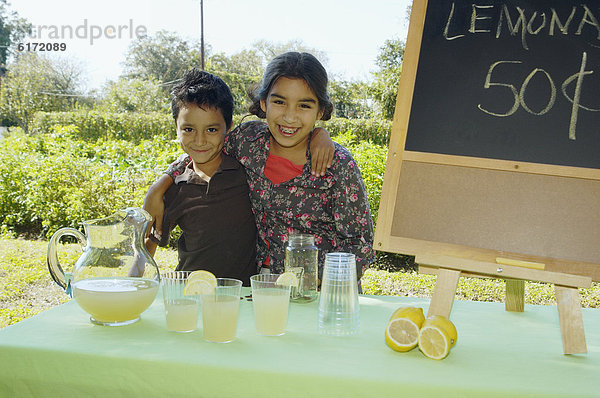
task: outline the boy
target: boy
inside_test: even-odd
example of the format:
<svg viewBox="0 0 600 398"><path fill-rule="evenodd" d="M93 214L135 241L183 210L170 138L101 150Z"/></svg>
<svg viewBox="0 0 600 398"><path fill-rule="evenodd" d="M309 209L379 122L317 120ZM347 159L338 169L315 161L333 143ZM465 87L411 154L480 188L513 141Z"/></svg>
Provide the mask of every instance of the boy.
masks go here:
<svg viewBox="0 0 600 398"><path fill-rule="evenodd" d="M207 270L219 277L227 277L242 280L245 286L249 286L249 277L257 273L256 256L256 226L249 197L249 190L244 169L237 161L222 152L225 135L232 127L233 97L227 85L219 78L206 72L193 68L184 75L183 81L172 89L172 112L176 125L178 139L181 147L191 159L184 171L175 177L175 181L164 195L164 214L160 233L153 229L146 243L147 250L154 256L157 245L164 246L168 243L170 231L178 224L183 232L178 240L179 263L176 269L182 271Z"/></svg>

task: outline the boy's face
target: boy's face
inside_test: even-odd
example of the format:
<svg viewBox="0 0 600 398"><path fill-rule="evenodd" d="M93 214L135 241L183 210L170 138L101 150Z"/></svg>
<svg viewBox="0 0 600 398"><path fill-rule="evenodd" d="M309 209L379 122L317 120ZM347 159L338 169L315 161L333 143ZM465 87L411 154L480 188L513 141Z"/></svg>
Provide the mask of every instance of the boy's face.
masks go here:
<svg viewBox="0 0 600 398"><path fill-rule="evenodd" d="M178 139L183 150L192 158L194 165L196 171L200 170L209 176L212 176L219 166L221 162L221 153L224 143L224 138L227 131L226 127L226 123L220 110L212 107L200 107L193 103L186 103L180 110L176 122Z"/></svg>

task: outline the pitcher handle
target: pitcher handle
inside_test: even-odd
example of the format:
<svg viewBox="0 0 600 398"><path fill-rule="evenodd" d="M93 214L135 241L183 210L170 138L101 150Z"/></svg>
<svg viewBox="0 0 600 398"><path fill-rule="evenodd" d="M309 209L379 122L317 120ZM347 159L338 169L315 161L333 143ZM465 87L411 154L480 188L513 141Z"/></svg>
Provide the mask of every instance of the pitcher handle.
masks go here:
<svg viewBox="0 0 600 398"><path fill-rule="evenodd" d="M58 260L57 245L61 238L66 235L75 237L84 250L86 245L86 238L84 234L74 228L66 227L58 230L53 234L49 242L47 256L47 263L49 271L53 279L59 286L65 290L66 294L72 297L71 290L71 285L72 273L68 272L65 273Z"/></svg>

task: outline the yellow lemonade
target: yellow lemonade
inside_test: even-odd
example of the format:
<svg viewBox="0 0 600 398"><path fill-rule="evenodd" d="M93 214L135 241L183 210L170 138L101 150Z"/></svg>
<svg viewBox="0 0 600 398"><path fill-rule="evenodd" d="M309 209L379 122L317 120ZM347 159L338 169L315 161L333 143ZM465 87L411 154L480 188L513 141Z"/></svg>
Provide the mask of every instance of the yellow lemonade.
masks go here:
<svg viewBox="0 0 600 398"><path fill-rule="evenodd" d="M194 331L197 327L199 308L199 302L194 299L183 299L164 300L167 327L169 331L183 332L189 332Z"/></svg>
<svg viewBox="0 0 600 398"><path fill-rule="evenodd" d="M240 300L238 296L216 295L202 295L202 314L204 338L209 341L214 342L229 342L234 340L236 333Z"/></svg>
<svg viewBox="0 0 600 398"><path fill-rule="evenodd" d="M79 280L73 284L73 296L82 309L92 315L92 321L104 324L115 324L137 320L140 314L148 308L155 299L159 285L157 281L142 278L112 277L110 278L95 278Z"/></svg>
<svg viewBox="0 0 600 398"><path fill-rule="evenodd" d="M289 290L274 288L264 288L262 289L253 290L252 296L256 329L259 334L275 336L285 334L289 303Z"/></svg>

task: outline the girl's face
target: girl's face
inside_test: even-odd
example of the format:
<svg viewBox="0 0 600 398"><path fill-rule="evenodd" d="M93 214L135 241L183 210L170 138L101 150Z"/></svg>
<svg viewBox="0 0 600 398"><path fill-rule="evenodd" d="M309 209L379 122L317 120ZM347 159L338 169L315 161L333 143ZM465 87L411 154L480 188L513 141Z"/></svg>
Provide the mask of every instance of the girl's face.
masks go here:
<svg viewBox="0 0 600 398"><path fill-rule="evenodd" d="M273 139L271 144L287 152L291 151L304 154L307 147L308 137L314 126L316 120L320 119L323 113L319 108L318 99L312 90L303 79L297 78L279 77L273 85L266 99L260 101L261 108L266 114L266 120Z"/></svg>

